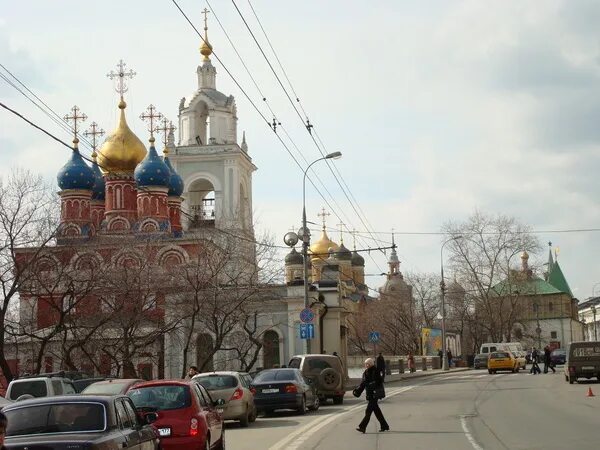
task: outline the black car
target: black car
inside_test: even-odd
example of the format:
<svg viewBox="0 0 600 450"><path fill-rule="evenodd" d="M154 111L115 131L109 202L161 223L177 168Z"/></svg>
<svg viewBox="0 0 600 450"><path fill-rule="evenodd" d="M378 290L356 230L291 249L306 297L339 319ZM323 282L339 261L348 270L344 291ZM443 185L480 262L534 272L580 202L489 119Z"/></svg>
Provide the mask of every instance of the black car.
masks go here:
<svg viewBox="0 0 600 450"><path fill-rule="evenodd" d="M566 361L566 350L562 349L557 349L553 351L552 351L550 356L552 364L555 365L564 365Z"/></svg>
<svg viewBox="0 0 600 450"><path fill-rule="evenodd" d="M159 441L155 429L148 424L157 419L156 414L147 414L143 422L131 400L126 396L94 396L70 395L39 398L18 402L5 407L1 410L7 417L5 448L11 450L42 449L112 449L133 448L147 450L155 450L159 448Z"/></svg>
<svg viewBox="0 0 600 450"><path fill-rule="evenodd" d="M292 409L296 410L301 414L305 414L308 409L313 410L317 410L320 404L319 399L314 386L309 380L304 377L299 369L285 368L265 370L261 372L253 379L250 391L254 393L254 402L258 412L269 413L278 409Z"/></svg>

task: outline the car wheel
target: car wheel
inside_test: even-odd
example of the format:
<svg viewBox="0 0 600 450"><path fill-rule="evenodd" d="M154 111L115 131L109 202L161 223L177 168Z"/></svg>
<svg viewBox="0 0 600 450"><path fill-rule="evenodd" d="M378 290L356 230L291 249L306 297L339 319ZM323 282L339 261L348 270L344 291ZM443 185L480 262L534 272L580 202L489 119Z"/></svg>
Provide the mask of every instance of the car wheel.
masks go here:
<svg viewBox="0 0 600 450"><path fill-rule="evenodd" d="M344 398L343 396L334 396L333 399L333 404L338 405L339 405L343 404Z"/></svg>
<svg viewBox="0 0 600 450"><path fill-rule="evenodd" d="M320 405L320 401L318 396L317 395L314 399L314 402L310 410L315 411L316 411L319 409Z"/></svg>
<svg viewBox="0 0 600 450"><path fill-rule="evenodd" d="M256 411L258 410L254 409L251 414L249 420L250 423L252 423L256 421L258 412Z"/></svg>
<svg viewBox="0 0 600 450"><path fill-rule="evenodd" d="M304 396L302 396L301 403L300 407L298 409L298 413L301 415L305 415L307 411L306 400Z"/></svg>
<svg viewBox="0 0 600 450"><path fill-rule="evenodd" d="M239 420L240 426L246 428L244 427L248 427L250 421L249 418L250 412L247 410L244 416L242 416Z"/></svg>
<svg viewBox="0 0 600 450"><path fill-rule="evenodd" d="M491 374L494 372L490 369L488 369L488 373Z"/></svg>

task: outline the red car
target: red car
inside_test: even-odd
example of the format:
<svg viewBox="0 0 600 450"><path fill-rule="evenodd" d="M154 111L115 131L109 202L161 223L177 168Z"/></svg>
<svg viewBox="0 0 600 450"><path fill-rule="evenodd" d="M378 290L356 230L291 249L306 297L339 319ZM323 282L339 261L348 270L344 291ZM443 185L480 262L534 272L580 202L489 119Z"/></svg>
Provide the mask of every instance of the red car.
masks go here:
<svg viewBox="0 0 600 450"><path fill-rule="evenodd" d="M213 401L206 389L197 383L178 380L157 380L136 384L126 393L132 400L138 410L143 413L157 412L158 418L153 424L160 436L161 448L165 450L225 450L225 433L222 414L216 409L222 406L222 401Z"/></svg>

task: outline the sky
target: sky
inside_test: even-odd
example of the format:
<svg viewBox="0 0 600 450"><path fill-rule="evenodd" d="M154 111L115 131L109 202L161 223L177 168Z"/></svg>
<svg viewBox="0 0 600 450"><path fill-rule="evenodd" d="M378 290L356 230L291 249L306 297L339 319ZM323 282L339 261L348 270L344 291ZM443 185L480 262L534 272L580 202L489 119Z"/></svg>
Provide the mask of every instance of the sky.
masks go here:
<svg viewBox="0 0 600 450"><path fill-rule="evenodd" d="M600 224L600 177L596 176L600 162L600 3L592 0L401 1L383 0L368 3L345 0L251 0L303 107L328 152L341 151L344 157L334 162L357 203L353 208L325 163L317 163L315 170L332 197L316 182L333 207L328 224L334 229L339 221L360 231L357 248L389 246L391 228L395 229L402 272L439 272L441 235L409 234L414 232L438 232L445 221L463 221L477 209L492 214L507 214L534 228L542 244L550 240L560 249L558 259L576 297L583 299L600 291L600 232L561 233L556 231L595 228ZM143 140L147 133L139 115L151 102L169 119L175 120L180 99L195 91L200 40L171 0L143 0L84 2L72 0L11 2L0 0L0 62L62 116L75 104L92 119L108 132L116 126L118 98L106 76L121 58L137 73L126 96L129 125ZM202 9L209 7L209 38L214 50L259 110L271 121L265 98L296 145L286 141L303 166L321 156L231 2L227 1L177 0L197 28L202 27ZM245 129L251 158L258 168L253 177L253 207L257 231L267 231L280 243L284 234L301 223L302 172L216 58L211 58L217 69L217 89L237 98L239 138ZM69 151L6 112L0 110L0 175L15 167L26 167L53 182L58 169L67 161ZM0 80L0 100L65 140L71 138L10 86ZM373 250L366 257L367 284L374 289L383 284L388 255ZM273 65L280 71L246 0L235 0ZM319 223L318 212L326 204L313 187L307 186L307 220ZM215 19L216 14L260 88L260 94ZM547 258L547 250L537 255L539 261ZM345 244L352 246L352 238L346 234ZM331 232L329 236L339 241L339 233ZM368 228L378 240L364 233Z"/></svg>

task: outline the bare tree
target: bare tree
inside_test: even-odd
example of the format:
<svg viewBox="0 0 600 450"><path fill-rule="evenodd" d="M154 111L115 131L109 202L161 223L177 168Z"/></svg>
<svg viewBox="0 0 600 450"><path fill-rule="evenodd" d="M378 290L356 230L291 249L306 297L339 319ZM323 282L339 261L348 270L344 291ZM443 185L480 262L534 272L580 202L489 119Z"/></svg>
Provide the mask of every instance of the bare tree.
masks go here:
<svg viewBox="0 0 600 450"><path fill-rule="evenodd" d="M408 283L413 287L412 291L415 303L415 319L424 327L430 328L436 326L436 319L441 311L440 288L440 275L431 273L407 272L405 276Z"/></svg>
<svg viewBox="0 0 600 450"><path fill-rule="evenodd" d="M55 205L56 200L50 189L40 176L35 176L28 171L15 169L7 176L0 179L0 286L1 290L0 319L0 368L7 381L11 381L14 376L8 361L5 346L7 325L6 320L10 313L16 316L18 293L21 287L34 273L33 268L54 236L58 222ZM23 247L31 247L32 251L27 253L25 258L18 250Z"/></svg>
<svg viewBox="0 0 600 450"><path fill-rule="evenodd" d="M522 251L534 253L540 249L539 241L531 233L529 227L518 222L515 218L502 215L493 216L477 211L463 223L449 222L442 227L447 239L455 237L448 245L450 266L456 278L465 291L467 304L462 310L465 315L465 320L472 322L473 329L482 331L488 338L498 342L510 338L513 327L520 313L520 303L516 295L500 296L494 289L501 281L510 280L510 268Z"/></svg>

